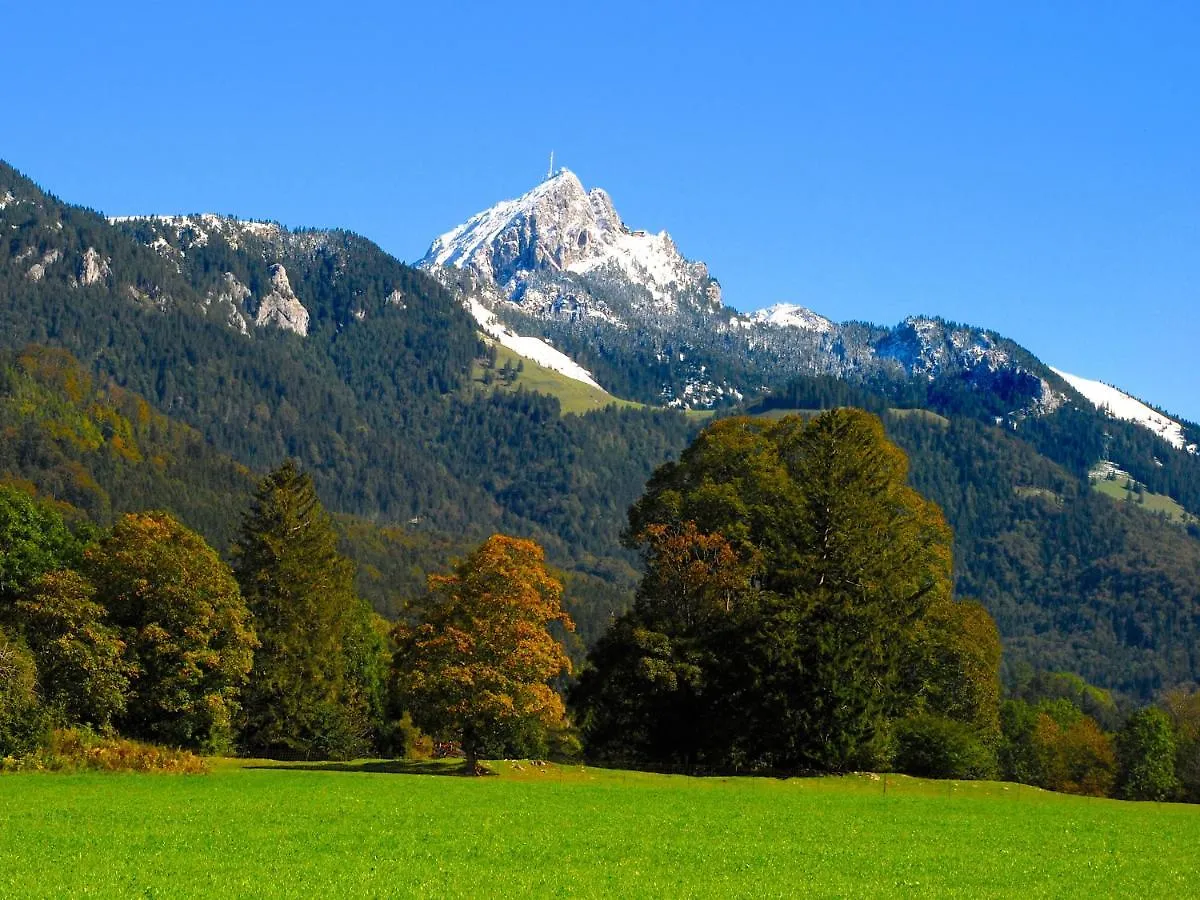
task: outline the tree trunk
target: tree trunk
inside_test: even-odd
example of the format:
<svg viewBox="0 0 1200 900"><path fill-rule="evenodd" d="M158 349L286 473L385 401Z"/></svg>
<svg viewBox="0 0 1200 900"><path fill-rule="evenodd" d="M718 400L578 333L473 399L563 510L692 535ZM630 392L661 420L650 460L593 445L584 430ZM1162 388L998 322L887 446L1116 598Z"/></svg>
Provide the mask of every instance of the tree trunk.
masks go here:
<svg viewBox="0 0 1200 900"><path fill-rule="evenodd" d="M465 756L464 767L465 774L472 776L479 776L482 772L478 759L478 743L473 732L469 729L464 731L461 745Z"/></svg>

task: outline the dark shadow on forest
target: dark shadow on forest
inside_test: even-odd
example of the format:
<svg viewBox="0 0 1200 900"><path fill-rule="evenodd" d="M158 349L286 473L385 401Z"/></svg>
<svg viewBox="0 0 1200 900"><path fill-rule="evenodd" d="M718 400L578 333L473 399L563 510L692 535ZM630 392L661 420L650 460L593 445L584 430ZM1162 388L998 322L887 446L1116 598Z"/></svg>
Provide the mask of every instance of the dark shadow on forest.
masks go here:
<svg viewBox="0 0 1200 900"><path fill-rule="evenodd" d="M425 775L465 777L493 776L497 774L482 765L476 776L469 776L461 760L446 761L438 760L381 760L364 762L288 761L271 762L245 766L246 769L267 770L282 770L412 775Z"/></svg>

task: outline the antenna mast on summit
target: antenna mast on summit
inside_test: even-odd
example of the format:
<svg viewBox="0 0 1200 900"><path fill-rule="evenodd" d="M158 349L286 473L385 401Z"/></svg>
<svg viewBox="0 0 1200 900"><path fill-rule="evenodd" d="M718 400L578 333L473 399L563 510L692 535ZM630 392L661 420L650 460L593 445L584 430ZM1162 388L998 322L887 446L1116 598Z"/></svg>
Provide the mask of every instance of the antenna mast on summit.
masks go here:
<svg viewBox="0 0 1200 900"><path fill-rule="evenodd" d="M554 173L554 154L553 149L550 153L549 171L548 169L547 179L552 178Z"/></svg>

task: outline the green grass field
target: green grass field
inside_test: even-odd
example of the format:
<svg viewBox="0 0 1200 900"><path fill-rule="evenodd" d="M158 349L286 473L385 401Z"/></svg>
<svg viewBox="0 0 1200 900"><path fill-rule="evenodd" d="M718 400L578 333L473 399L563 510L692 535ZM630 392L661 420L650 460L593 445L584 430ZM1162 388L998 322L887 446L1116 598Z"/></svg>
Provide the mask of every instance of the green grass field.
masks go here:
<svg viewBox="0 0 1200 900"><path fill-rule="evenodd" d="M396 772L447 771L438 764L370 764L309 770L254 768L247 764L218 763L208 776L100 775L12 775L0 777L0 897L105 896L284 896L297 897L388 896L754 897L911 895L1184 897L1200 892L1200 808L1075 798L994 783L928 782L889 775L888 790L873 776L800 780L688 778L588 769L496 763L500 776L475 779Z"/></svg>

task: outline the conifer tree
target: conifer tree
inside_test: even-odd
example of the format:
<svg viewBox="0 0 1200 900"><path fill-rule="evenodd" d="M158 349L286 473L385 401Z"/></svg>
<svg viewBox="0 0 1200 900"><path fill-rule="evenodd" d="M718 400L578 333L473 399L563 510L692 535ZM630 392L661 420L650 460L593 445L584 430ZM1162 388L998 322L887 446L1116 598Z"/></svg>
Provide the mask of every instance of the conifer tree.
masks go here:
<svg viewBox="0 0 1200 900"><path fill-rule="evenodd" d="M366 751L372 736L371 712L380 705L374 696L383 681L376 672L382 657L366 604L354 593L354 564L339 553L333 522L318 500L311 478L289 461L261 481L235 547L235 573L253 618L261 645L255 655L251 683L244 699L243 747L248 753L287 758L347 758Z"/></svg>

